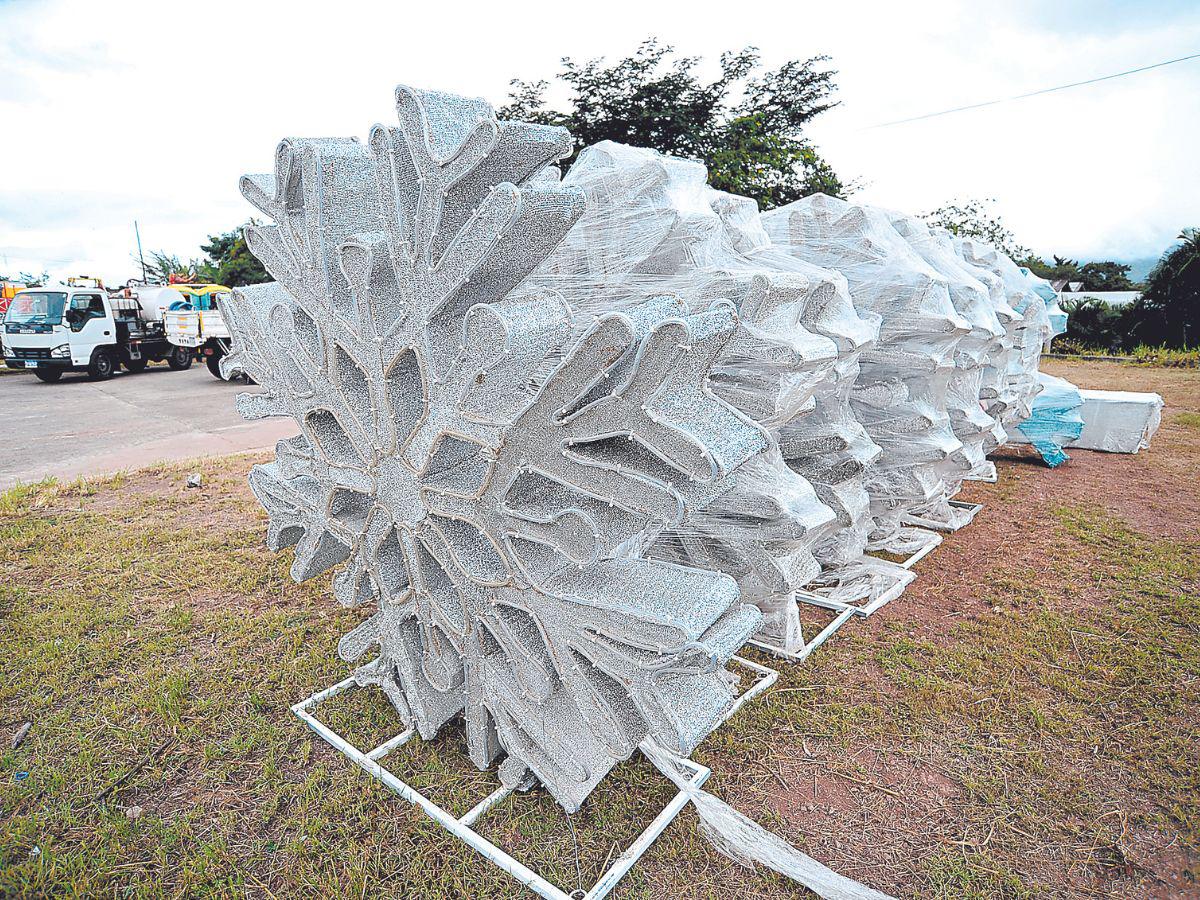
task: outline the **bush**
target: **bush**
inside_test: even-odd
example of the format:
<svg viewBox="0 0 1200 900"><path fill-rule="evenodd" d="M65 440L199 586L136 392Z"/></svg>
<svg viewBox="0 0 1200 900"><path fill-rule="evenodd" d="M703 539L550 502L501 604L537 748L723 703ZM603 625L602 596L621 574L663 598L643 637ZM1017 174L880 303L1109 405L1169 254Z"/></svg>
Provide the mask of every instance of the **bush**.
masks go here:
<svg viewBox="0 0 1200 900"><path fill-rule="evenodd" d="M1140 345L1126 351L1113 351L1107 348L1096 348L1064 337L1056 340L1052 351L1057 354L1087 358L1107 357L1119 354L1131 363L1138 365L1181 368L1200 368L1200 348L1186 350Z"/></svg>

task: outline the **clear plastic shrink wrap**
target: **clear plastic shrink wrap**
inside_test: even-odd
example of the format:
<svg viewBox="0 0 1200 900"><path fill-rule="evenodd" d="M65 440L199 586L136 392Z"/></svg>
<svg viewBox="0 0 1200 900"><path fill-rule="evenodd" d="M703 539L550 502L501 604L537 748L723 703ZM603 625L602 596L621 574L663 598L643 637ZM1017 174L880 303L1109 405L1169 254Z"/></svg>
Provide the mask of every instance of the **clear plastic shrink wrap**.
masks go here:
<svg viewBox="0 0 1200 900"><path fill-rule="evenodd" d="M991 360L1004 354L1006 333L989 294L989 288L970 271L955 251L951 236L945 231L932 229L920 219L891 211L887 213L892 224L918 255L945 279L954 308L969 324L970 330L957 345L952 373L947 390L947 407L954 433L962 443L971 467L969 472L947 471L945 495L928 508L909 518L915 523L955 530L970 520L966 513L948 502L959 490L966 476L987 477L995 470L985 455L1005 440L1005 433L999 422L985 411L985 380Z"/></svg>
<svg viewBox="0 0 1200 900"><path fill-rule="evenodd" d="M1018 269L1026 278L1032 288L1042 299L1046 306L1050 333L1043 346L1043 351L1048 351L1053 338L1065 333L1067 329L1068 314L1058 305L1058 295L1049 281L1033 274L1027 267L1022 266Z"/></svg>
<svg viewBox="0 0 1200 900"><path fill-rule="evenodd" d="M878 334L879 317L855 312L842 277L779 252L761 227L755 201L711 190L703 165L605 141L584 151L563 180L563 186L581 191L587 200L584 215L556 250L531 277L529 285L560 292L583 320L600 308L635 308L649 297L670 297L695 312L723 299L739 308L739 329L713 363L711 381L713 392L768 429L773 450L714 491L708 505L698 504L680 524L665 532L650 552L658 557L726 572L736 577L744 599L756 603L764 614L763 637L791 651L802 643L794 593L815 579L827 590L849 601L869 599L912 578L905 570L863 557L869 521L863 473L880 451L853 416L847 400L858 371L858 355Z"/></svg>
<svg viewBox="0 0 1200 900"><path fill-rule="evenodd" d="M1006 323L1006 330L1014 350L1007 356L1004 374L1004 391L993 413L1006 429L1027 418L1031 414L1033 398L1042 390L1037 378L1038 363L1043 343L1050 334L1050 323L1045 301L1036 293L1030 280L1010 258L989 245L972 238L955 238L955 247L966 263L991 273L1000 279L1007 304L1019 316Z"/></svg>
<svg viewBox="0 0 1200 900"><path fill-rule="evenodd" d="M929 532L903 525L905 518L936 507L947 499L947 479L960 479L974 468L967 451L954 433L946 406L957 348L972 327L954 308L947 281L926 262L895 229L883 211L818 194L764 214L761 221L774 242L796 258L838 271L846 277L856 310L881 316L880 340L862 353L860 374L851 394L852 409L883 452L867 474L873 524L867 548L905 554L914 552L937 538Z"/></svg>

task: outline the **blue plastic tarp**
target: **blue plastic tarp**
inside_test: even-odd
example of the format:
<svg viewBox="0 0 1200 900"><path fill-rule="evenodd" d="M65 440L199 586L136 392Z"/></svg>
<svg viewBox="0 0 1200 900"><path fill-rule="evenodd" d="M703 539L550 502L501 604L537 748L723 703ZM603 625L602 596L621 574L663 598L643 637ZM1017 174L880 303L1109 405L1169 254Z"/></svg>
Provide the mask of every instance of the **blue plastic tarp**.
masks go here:
<svg viewBox="0 0 1200 900"><path fill-rule="evenodd" d="M1043 373L1038 373L1038 380L1043 389L1033 402L1031 415L1016 426L1017 435L1011 435L1015 442L1027 442L1032 445L1049 467L1056 467L1068 459L1064 446L1078 439L1085 426L1079 412L1083 402L1079 389L1068 381Z"/></svg>

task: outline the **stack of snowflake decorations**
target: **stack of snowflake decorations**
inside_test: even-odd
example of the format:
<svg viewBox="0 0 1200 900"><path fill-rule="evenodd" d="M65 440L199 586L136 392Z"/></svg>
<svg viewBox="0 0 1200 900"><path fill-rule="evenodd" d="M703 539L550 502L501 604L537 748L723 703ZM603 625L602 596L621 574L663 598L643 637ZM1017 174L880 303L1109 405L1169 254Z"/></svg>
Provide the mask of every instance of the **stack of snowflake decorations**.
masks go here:
<svg viewBox="0 0 1200 900"><path fill-rule="evenodd" d="M235 342L225 372L245 372L263 389L238 398L245 417L292 416L302 432L251 473L251 487L270 515L269 545L296 548L292 576L300 581L339 566L333 589L343 605L373 605L374 614L339 644L361 683L378 685L424 739L463 713L469 756L481 769L497 762L505 785L542 782L564 808L574 812L606 773L645 740L685 756L721 721L734 696L728 660L759 629L782 648L802 641L794 596L808 586L859 601L908 582L911 573L863 554L870 549L904 550L926 534L910 524L934 516L954 527L946 502L1032 399L1028 349L1041 334L1036 311L1001 259L907 219L817 196L760 217L754 202L708 189L703 166L609 143L586 150L561 183L554 164L571 152L564 129L498 120L484 101L398 87L399 128L375 127L366 146L353 139L287 140L277 149L274 174L244 177L242 193L275 224L248 227L248 244L277 281L237 291L226 310Z"/></svg>

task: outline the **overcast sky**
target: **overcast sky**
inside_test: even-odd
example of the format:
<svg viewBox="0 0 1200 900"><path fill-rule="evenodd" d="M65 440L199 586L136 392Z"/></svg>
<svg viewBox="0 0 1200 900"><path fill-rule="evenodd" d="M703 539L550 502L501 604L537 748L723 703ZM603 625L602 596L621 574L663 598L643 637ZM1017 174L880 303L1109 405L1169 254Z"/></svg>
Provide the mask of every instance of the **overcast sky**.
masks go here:
<svg viewBox="0 0 1200 900"><path fill-rule="evenodd" d="M878 123L1076 81L1200 52L1200 2L1048 2L960 3L915 0L870 4L640 2L554 3L255 2L77 2L73 0L0 0L0 274L48 269L54 277L87 272L118 283L133 275L134 218L140 222L143 245L193 257L207 234L238 226L251 212L236 190L239 174L270 170L275 145L282 136L365 135L374 122L393 122L392 86L399 82L505 101L509 78L552 77L562 56L619 58L651 34L687 53L713 60L724 50L756 45L769 66L822 53L833 57L842 105L814 123L810 135L841 176L861 182L857 199L912 212L924 212L952 199L991 198L1020 241L1046 255L1131 258L1158 255L1184 226L1200 225L1200 59L1045 96L887 128L869 128Z"/></svg>

